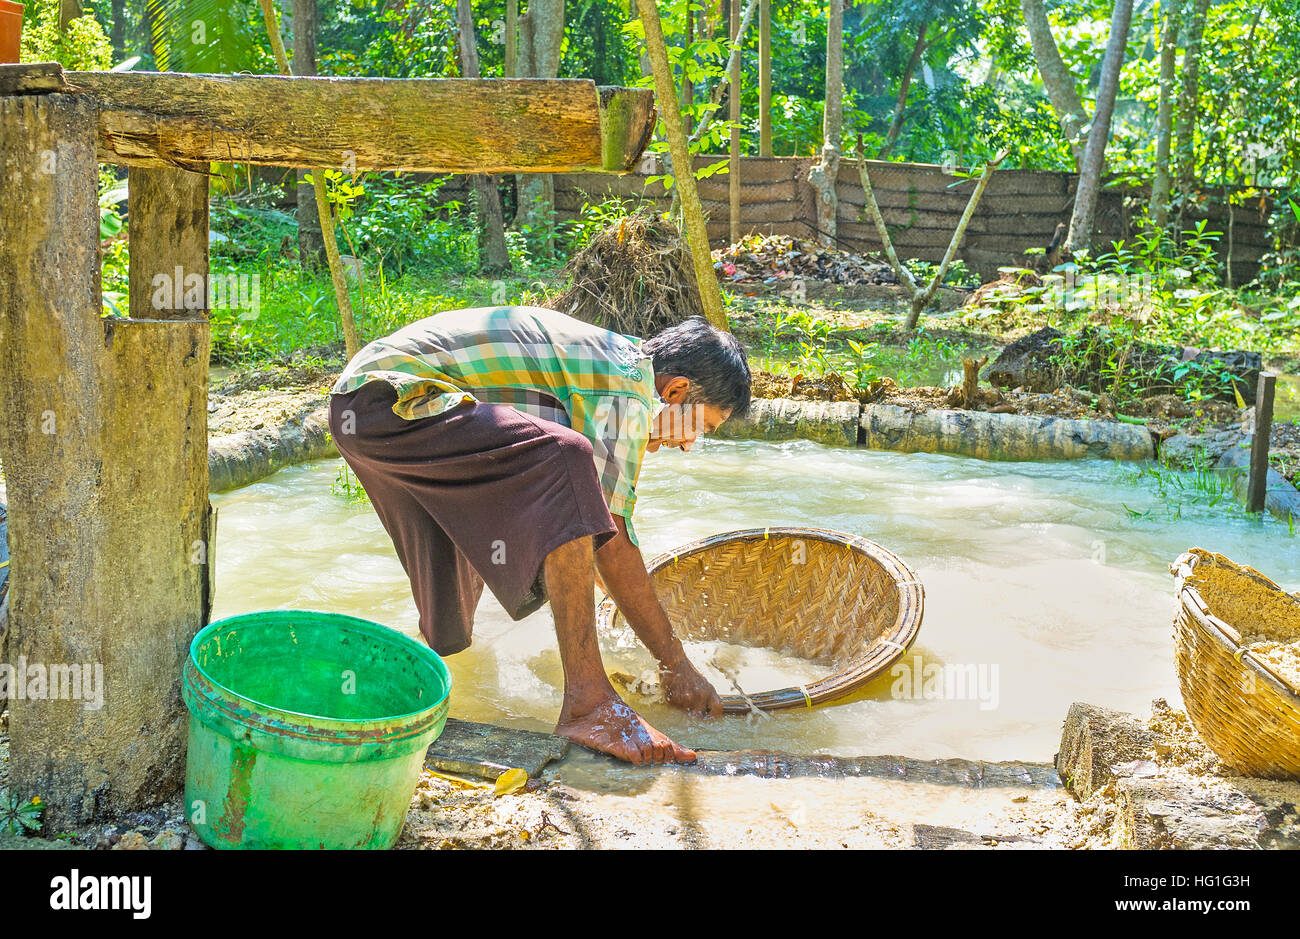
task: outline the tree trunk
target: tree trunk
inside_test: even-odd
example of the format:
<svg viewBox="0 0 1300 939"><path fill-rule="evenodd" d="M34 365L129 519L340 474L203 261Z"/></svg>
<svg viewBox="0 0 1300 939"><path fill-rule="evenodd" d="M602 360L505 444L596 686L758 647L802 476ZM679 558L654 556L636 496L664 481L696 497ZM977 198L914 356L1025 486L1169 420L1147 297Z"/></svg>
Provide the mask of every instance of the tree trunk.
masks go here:
<svg viewBox="0 0 1300 939"><path fill-rule="evenodd" d="M505 238L503 214L496 177L476 174L469 178L476 196L481 216L478 242L481 270L486 273L498 273L510 270L509 254ZM480 78L480 72L470 0L457 0L457 13L462 76L466 78Z"/></svg>
<svg viewBox="0 0 1300 939"><path fill-rule="evenodd" d="M740 214L741 210L740 187L740 150L741 88L741 48L739 0L731 0L729 7L730 17L729 30L736 47L730 61L731 66L728 82L729 115L731 126L729 137L729 227L730 241L733 245L740 240Z"/></svg>
<svg viewBox="0 0 1300 939"><path fill-rule="evenodd" d="M741 48L750 23L758 6L759 0L748 0L737 31L731 33L735 38L734 47L729 55L724 75L712 89L709 96L710 104L719 105L730 84L731 75L738 70ZM718 111L716 107L703 116L693 132L688 135L688 147L694 145L702 138ZM676 217L681 210L680 191L674 186L669 212L669 217ZM713 34L706 21L705 34L711 38ZM671 173L671 153L669 160Z"/></svg>
<svg viewBox="0 0 1300 939"><path fill-rule="evenodd" d="M1169 200L1171 189L1170 157L1171 149L1173 102L1178 37L1180 25L1179 16L1180 0L1165 0L1165 9L1161 26L1159 92L1155 133L1156 139L1156 151L1153 180L1149 205L1151 224L1156 231L1163 231L1168 224Z"/></svg>
<svg viewBox="0 0 1300 939"><path fill-rule="evenodd" d="M692 120L690 109L694 102L694 87L689 72L688 65L693 57L689 53L689 49L694 40L694 15L688 4L685 16L685 34L683 46L683 57L681 67L681 72L683 123L685 133L690 134Z"/></svg>
<svg viewBox="0 0 1300 939"><path fill-rule="evenodd" d="M837 231L837 202L836 183L841 152L843 80L842 25L843 0L829 0L825 89L826 93L823 128L824 138L821 161L809 170L809 181L817 195L818 242L825 247L833 246Z"/></svg>
<svg viewBox="0 0 1300 939"><path fill-rule="evenodd" d="M878 159L885 159L894 146L901 131L904 113L913 75L919 64L927 43L926 39L929 23L925 22L920 25L912 52L902 78L891 123L884 143L877 156Z"/></svg>
<svg viewBox="0 0 1300 939"><path fill-rule="evenodd" d="M771 109L771 0L760 0L759 76L760 86L760 149L760 156L769 158L773 156L772 141Z"/></svg>
<svg viewBox="0 0 1300 939"><path fill-rule="evenodd" d="M876 199L866 166L862 137L859 133L856 150L861 186L864 192L865 207L875 226L887 259L910 298L909 311L903 327L909 330L916 328L920 314L933 298L957 253L966 230L980 202L995 169L1006 157L1009 151L1003 150L986 164L955 229L944 256L928 284L922 287L897 255L885 221Z"/></svg>
<svg viewBox="0 0 1300 939"><path fill-rule="evenodd" d="M60 31L66 30L68 24L71 20L82 16L82 11L77 0L59 0L59 25Z"/></svg>
<svg viewBox="0 0 1300 939"><path fill-rule="evenodd" d="M520 77L555 78L558 74L565 21L564 0L529 0L527 11L518 21L520 35L517 61ZM547 173L517 175L518 207L515 224L529 227L533 233L543 233L542 244L544 253L549 257L554 251L554 187L552 174Z"/></svg>
<svg viewBox="0 0 1300 939"><path fill-rule="evenodd" d="M1081 167L1085 140L1084 128L1088 123L1088 116L1078 95L1074 77L1062 60L1050 26L1042 0L1021 0L1021 7L1037 66L1049 99L1061 125L1063 133L1074 153L1076 167Z"/></svg>
<svg viewBox="0 0 1300 939"><path fill-rule="evenodd" d="M1195 180L1195 133L1199 91L1199 60L1209 0L1195 0L1188 29L1182 68L1182 83L1178 101L1175 133L1177 150L1174 156L1179 196L1178 232L1182 231L1185 208Z"/></svg>
<svg viewBox="0 0 1300 939"><path fill-rule="evenodd" d="M142 35L141 47L145 55L147 55L151 66L156 68L156 53L153 35L153 16L149 2L144 2L141 9L140 28Z"/></svg>
<svg viewBox="0 0 1300 939"><path fill-rule="evenodd" d="M636 0L645 34L648 54L655 81L657 97L666 138L675 166L686 167L686 172L677 174L675 188L681 190L683 220L705 316L717 328L730 330L722 304L721 294L711 257L706 222L691 166L687 140L682 124L665 43L655 0Z"/></svg>
<svg viewBox="0 0 1300 939"><path fill-rule="evenodd" d="M517 77L518 21L518 0L506 0L506 10L504 26L505 30L504 70L504 78Z"/></svg>
<svg viewBox="0 0 1300 939"><path fill-rule="evenodd" d="M735 46L729 55L725 70L725 76L713 87L708 100L715 105L720 103L730 83L730 77L739 62L743 42L760 0L749 0L740 19L739 30L731 33L735 40ZM700 123L690 135L689 140L690 144L695 144L702 138L717 111L716 108L701 119Z"/></svg>
<svg viewBox="0 0 1300 939"><path fill-rule="evenodd" d="M314 186L304 178L309 172L300 168L295 171L298 230L298 241L300 265L304 270L319 270L327 264L319 214L316 206ZM294 75L316 75L316 36L318 25L317 0L293 0L293 52L292 69Z"/></svg>
<svg viewBox="0 0 1300 939"><path fill-rule="evenodd" d="M111 13L110 38L113 50L115 64L121 62L126 58L125 51L126 0L112 0L111 7Z"/></svg>
<svg viewBox="0 0 1300 939"><path fill-rule="evenodd" d="M1133 5L1133 0L1116 0L1112 17L1110 33L1099 82L1094 120L1089 131L1079 178L1067 242L1068 249L1075 254L1090 248L1094 215L1120 76L1125 55Z"/></svg>

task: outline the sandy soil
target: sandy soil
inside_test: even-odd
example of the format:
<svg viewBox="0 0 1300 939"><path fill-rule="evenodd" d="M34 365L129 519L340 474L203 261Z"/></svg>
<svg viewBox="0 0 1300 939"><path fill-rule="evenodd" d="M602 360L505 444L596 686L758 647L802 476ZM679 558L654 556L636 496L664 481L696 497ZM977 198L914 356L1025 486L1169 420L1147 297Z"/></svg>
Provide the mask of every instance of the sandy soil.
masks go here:
<svg viewBox="0 0 1300 939"><path fill-rule="evenodd" d="M330 388L338 376L338 370L314 366L289 366L239 372L220 382L214 382L209 391L208 406L208 436L215 437L246 430L274 427L290 420L300 421L305 415L327 405Z"/></svg>
<svg viewBox="0 0 1300 939"><path fill-rule="evenodd" d="M705 775L685 767L613 768L603 759L578 750L517 792L497 795L492 784L425 770L420 778L397 849L418 850L458 848L521 849L646 848L949 848L962 849L1073 848L1101 846L1089 833L1091 810L1076 803L1063 788L1031 787L973 788L863 777L770 779ZM96 850L207 850L188 829L179 799L111 822L87 826L62 839L66 847ZM0 789L7 784L8 746L5 722L0 722Z"/></svg>

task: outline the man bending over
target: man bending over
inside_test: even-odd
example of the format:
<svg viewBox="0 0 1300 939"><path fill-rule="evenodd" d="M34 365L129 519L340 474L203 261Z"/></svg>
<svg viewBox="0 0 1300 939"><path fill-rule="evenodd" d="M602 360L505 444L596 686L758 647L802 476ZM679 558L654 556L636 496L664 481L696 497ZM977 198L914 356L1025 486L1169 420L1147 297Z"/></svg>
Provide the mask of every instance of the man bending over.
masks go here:
<svg viewBox="0 0 1300 939"><path fill-rule="evenodd" d="M606 678L595 631L594 589L597 581L612 597L637 635L658 661L667 702L707 717L721 713L720 696L689 660L654 592L631 522L643 453L665 446L688 450L696 438L749 408L751 372L736 339L696 316L644 342L539 307L509 306L445 311L368 344L351 360L331 392L330 428L340 452L367 492L411 581L422 634L433 650L447 657L470 646L474 614L485 583L513 620L522 619L550 599L566 687L556 734L631 762L692 762L696 755L651 727L620 699Z"/></svg>

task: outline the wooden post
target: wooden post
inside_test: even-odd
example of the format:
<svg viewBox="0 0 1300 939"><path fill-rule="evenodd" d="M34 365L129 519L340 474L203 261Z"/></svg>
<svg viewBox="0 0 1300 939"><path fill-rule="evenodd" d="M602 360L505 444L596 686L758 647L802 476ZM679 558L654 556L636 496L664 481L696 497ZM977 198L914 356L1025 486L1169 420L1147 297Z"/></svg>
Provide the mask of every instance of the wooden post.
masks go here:
<svg viewBox="0 0 1300 939"><path fill-rule="evenodd" d="M46 830L55 834L96 818L135 810L169 799L182 783L187 723L178 687L189 641L207 620L210 603L210 539L206 441L207 323L203 320L102 318L99 262L95 102L87 96L58 94L0 97L0 161L7 175L0 192L0 390L0 450L4 455L13 556L10 595L10 787L21 799L39 795L46 804ZM146 196L185 247L168 257L160 240L145 252L170 269L183 255L190 264L197 235L179 222L183 214Z"/></svg>
<svg viewBox="0 0 1300 939"><path fill-rule="evenodd" d="M1276 383L1276 374L1268 372L1261 372L1257 387L1255 407L1255 428L1252 442L1247 494L1247 512L1260 512L1265 508L1272 418Z"/></svg>
<svg viewBox="0 0 1300 939"><path fill-rule="evenodd" d="M208 311L209 255L208 176L167 168L129 167L128 172L129 197L128 210L130 316L134 319L203 319Z"/></svg>
<svg viewBox="0 0 1300 939"><path fill-rule="evenodd" d="M741 57L738 50L731 57L731 68L728 82L729 116L732 123L729 144L729 167L730 241L733 245L740 239L740 134L739 123L741 116ZM739 44L742 40L740 33L740 0L730 0L729 5L730 18L729 31L734 43Z"/></svg>
<svg viewBox="0 0 1300 939"><path fill-rule="evenodd" d="M760 156L769 158L773 156L772 142L771 107L771 0L760 0L759 14L760 20L759 53L760 105Z"/></svg>

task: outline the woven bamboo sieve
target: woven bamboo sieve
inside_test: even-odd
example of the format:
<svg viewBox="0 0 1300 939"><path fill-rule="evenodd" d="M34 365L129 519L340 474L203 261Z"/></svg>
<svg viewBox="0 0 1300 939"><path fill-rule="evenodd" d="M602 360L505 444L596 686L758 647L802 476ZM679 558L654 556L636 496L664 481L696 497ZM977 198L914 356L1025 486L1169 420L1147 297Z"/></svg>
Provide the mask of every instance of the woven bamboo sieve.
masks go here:
<svg viewBox="0 0 1300 939"><path fill-rule="evenodd" d="M724 533L700 540L652 559L649 566L656 592L679 637L694 641L721 640L743 645L764 646L835 668L834 673L809 685L756 693L745 689L754 705L764 710L807 707L844 696L886 670L913 643L922 622L924 591L914 574L895 554L866 539L824 529L777 527ZM621 629L627 623L608 597L601 604L599 617L602 628ZM723 696L724 711L743 714L751 709L744 696Z"/></svg>
<svg viewBox="0 0 1300 939"><path fill-rule="evenodd" d="M1243 775L1280 779L1300 778L1300 696L1296 688L1239 645L1243 635L1273 635L1280 639L1300 637L1300 597L1288 593L1256 570L1236 564L1226 557L1194 547L1171 564L1179 605L1174 624L1175 653L1181 693L1190 719L1203 740L1231 769Z"/></svg>

